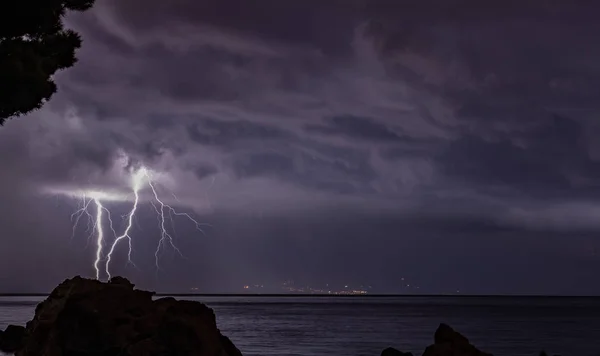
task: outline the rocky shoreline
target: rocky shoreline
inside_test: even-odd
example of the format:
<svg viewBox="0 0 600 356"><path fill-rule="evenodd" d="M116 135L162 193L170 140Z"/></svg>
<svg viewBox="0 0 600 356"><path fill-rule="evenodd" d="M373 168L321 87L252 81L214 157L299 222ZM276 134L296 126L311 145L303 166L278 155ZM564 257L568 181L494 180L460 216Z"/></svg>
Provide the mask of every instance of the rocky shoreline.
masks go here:
<svg viewBox="0 0 600 356"><path fill-rule="evenodd" d="M180 300L168 297L153 300L154 293L135 289L132 283L121 277L114 277L108 282L82 278L78 276L64 281L56 287L48 297L36 307L33 319L24 326L9 325L4 331L0 331L0 351L21 356L196 356L242 356L240 350L217 328L215 315L212 309L199 302ZM445 324L440 324L434 335L434 343L424 350L422 356L492 356L472 345L466 337ZM381 352L381 356L413 356L390 347ZM543 351L539 356L547 356Z"/></svg>
<svg viewBox="0 0 600 356"><path fill-rule="evenodd" d="M105 283L94 280L77 277L66 280L58 285L47 298L36 307L34 318L23 327L11 326L0 337L0 345L5 352L13 352L18 356L134 356L201 355L242 356L240 352L226 336L222 335L217 327L214 311L201 303L165 298L153 300L154 293L135 289L133 284L124 278L116 277Z"/></svg>

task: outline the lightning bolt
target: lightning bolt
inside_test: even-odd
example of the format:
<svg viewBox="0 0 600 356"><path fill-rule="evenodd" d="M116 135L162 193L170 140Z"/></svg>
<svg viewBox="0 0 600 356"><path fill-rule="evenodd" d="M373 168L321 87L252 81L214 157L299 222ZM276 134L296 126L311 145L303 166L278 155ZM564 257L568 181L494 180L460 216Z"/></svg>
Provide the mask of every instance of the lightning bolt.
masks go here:
<svg viewBox="0 0 600 356"><path fill-rule="evenodd" d="M71 219L75 218L75 220L72 231L72 239L76 233L76 229L82 216L86 216L88 220L88 227L86 231L92 230L88 236L88 241L96 233L96 257L94 263L94 268L96 272L96 278L100 279L100 270L99 265L102 260L102 253L104 246L104 228L102 223L104 212L106 214L110 229L116 238L116 233L110 212L101 202L100 198L92 196L88 198L86 194L83 192L81 208L71 215ZM90 206L92 201L96 207L96 211L95 216L89 212Z"/></svg>
<svg viewBox="0 0 600 356"><path fill-rule="evenodd" d="M137 210L139 202L139 192L143 182L143 178L146 174L146 170L143 166L140 170L133 174L131 183L131 187L134 195L134 199L133 206L129 213L126 215L127 225L122 235L116 237L107 255L107 261L106 259L105 270L109 280L111 276L109 269L110 262L115 249L121 240L127 239L128 245L128 263L134 265L131 258L132 252L132 238L130 234L133 225L135 214Z"/></svg>
<svg viewBox="0 0 600 356"><path fill-rule="evenodd" d="M174 233L169 233L168 220L173 231L175 226L173 216L181 216L186 218L194 224L197 230L204 234L202 227L211 225L200 223L189 214L184 212L179 212L162 200L158 192L157 186L150 170L142 166L131 174L130 188L133 194L133 204L129 212L122 218L127 222L122 234L117 236L110 212L102 203L102 199L108 195L100 192L81 193L81 207L71 215L71 220L74 220L72 238L74 237L77 227L82 217L86 216L88 220L88 228L91 232L88 239L95 234L96 238L96 251L94 263L94 268L96 272L96 278L100 280L101 274L100 264L104 261L104 273L111 279L110 265L113 260L113 254L118 246L123 240L127 240L128 245L127 262L135 266L132 260L133 245L132 230L138 208L140 204L140 193L143 187L147 186L152 194L150 202L156 212L161 236L155 251L155 260L156 268L160 269L159 265L160 253L165 246L169 245L183 258L183 253L176 245L173 237ZM104 214L108 220L110 229L115 236L106 255L102 254L106 243L103 225ZM96 208L95 215L90 212L90 206L93 201ZM173 194L176 200L178 198Z"/></svg>
<svg viewBox="0 0 600 356"><path fill-rule="evenodd" d="M167 230L166 225L165 210L167 210L169 219L174 226L172 215L185 217L195 224L197 229L204 234L204 232L201 227L202 225L188 214L178 212L171 206L163 202L160 198L150 173L146 169L143 172L147 180L148 185L152 192L155 201L160 205L160 209L154 204L152 204L156 212L159 219L159 224L161 232L161 237L155 251L155 263L158 270L159 267L159 257L161 249L167 243L182 257L184 257L179 248L175 245L173 237Z"/></svg>
<svg viewBox="0 0 600 356"><path fill-rule="evenodd" d="M71 216L71 221L75 220L72 228L72 232L71 239L73 239L76 233L76 230L80 220L83 215L86 215L88 219L88 229L85 231L88 231L90 226L90 222L93 221L93 216L89 212L88 208L93 199L88 200L86 194L82 192L82 201L81 208L74 212Z"/></svg>
<svg viewBox="0 0 600 356"><path fill-rule="evenodd" d="M104 233L102 225L102 221L103 211L104 207L98 199L93 199L96 205L97 210L95 223L94 228L97 232L96 249L96 259L94 262L94 267L96 271L96 278L99 279L100 275L99 264L102 257L102 253L104 242Z"/></svg>

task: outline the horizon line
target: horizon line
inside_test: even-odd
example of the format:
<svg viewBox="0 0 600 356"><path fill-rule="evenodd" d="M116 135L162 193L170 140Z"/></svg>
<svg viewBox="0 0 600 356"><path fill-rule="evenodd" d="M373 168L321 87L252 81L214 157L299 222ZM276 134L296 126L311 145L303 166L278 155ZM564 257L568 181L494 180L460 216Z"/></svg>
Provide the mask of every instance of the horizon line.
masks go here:
<svg viewBox="0 0 600 356"><path fill-rule="evenodd" d="M538 294L442 294L389 294L385 293L369 294L330 294L288 293L166 293L163 292L159 293L155 293L154 296L163 297L250 297L254 298L259 297L299 297L303 298L318 297L341 298L394 298L447 298L451 297L462 298L600 298L600 295L556 295L550 294L546 295ZM45 293L0 293L0 297L48 297L52 292ZM144 289L135 289L139 291Z"/></svg>

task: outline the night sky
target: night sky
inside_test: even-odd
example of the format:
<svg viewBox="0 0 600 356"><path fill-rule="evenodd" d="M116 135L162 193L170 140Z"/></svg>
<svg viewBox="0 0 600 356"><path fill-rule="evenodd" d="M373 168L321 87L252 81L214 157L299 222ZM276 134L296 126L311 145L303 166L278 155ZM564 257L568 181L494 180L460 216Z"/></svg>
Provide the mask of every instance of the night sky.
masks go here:
<svg viewBox="0 0 600 356"><path fill-rule="evenodd" d="M44 292L73 274L93 276L94 243L81 228L71 240L71 215L80 200L47 193L48 189L76 190L85 189L129 191L117 159L126 153L132 165L143 164L165 176L165 201L211 225L202 235L186 218L176 217L176 242L185 258L166 248L157 271L153 259L159 232L153 208L146 201L138 212L134 235L134 267L126 266L124 245L118 250L114 270L141 286L162 291L238 292L244 284L262 283L276 285L289 278L305 284L370 284L380 292L522 294L599 294L600 248L600 48L600 23L589 3L542 1L438 1L262 0L98 0L92 11L67 18L67 24L82 34L84 42L76 66L55 76L60 90L42 110L9 122L0 129L1 186L0 292ZM119 229L132 202L107 202Z"/></svg>

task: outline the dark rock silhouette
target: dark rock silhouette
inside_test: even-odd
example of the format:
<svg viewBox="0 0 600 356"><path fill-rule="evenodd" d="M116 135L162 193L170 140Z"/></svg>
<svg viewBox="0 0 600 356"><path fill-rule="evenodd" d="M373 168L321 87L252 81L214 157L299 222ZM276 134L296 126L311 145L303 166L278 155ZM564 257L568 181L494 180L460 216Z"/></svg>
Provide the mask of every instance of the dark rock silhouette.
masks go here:
<svg viewBox="0 0 600 356"><path fill-rule="evenodd" d="M12 353L23 347L25 334L25 328L22 326L12 325L8 325L4 331L0 331L0 351L7 353Z"/></svg>
<svg viewBox="0 0 600 356"><path fill-rule="evenodd" d="M439 326L434 335L434 343L426 348L422 356L493 356L492 354L481 351L471 344L467 338L446 324L442 323ZM382 351L381 356L414 356L409 352L405 353L391 347L389 347ZM549 356L545 351L541 351L539 356ZM553 355L557 356L561 355Z"/></svg>
<svg viewBox="0 0 600 356"><path fill-rule="evenodd" d="M439 326L434 335L434 343L426 348L422 356L492 356L492 355L479 350L472 345L466 337L456 331L446 324L441 323ZM412 356L412 353L405 353L393 348L386 348L381 354L381 356Z"/></svg>
<svg viewBox="0 0 600 356"><path fill-rule="evenodd" d="M204 304L192 301L179 301L173 298L164 298L153 300L154 293L135 289L130 281L122 277L115 277L106 283L77 276L58 285L47 298L36 307L34 318L25 327L10 325L4 331L0 331L0 351L13 353L17 356L229 356L243 356L228 338L222 335L217 327L214 312ZM422 356L493 356L477 349L468 339L442 322L434 334L434 343L426 348ZM414 356L409 352L403 352L390 347L381 351L381 356ZM543 350L539 356L548 356Z"/></svg>
<svg viewBox="0 0 600 356"><path fill-rule="evenodd" d="M492 355L481 351L472 345L466 337L457 332L449 326L442 323L439 326L434 335L434 344L427 347L422 356L492 356Z"/></svg>
<svg viewBox="0 0 600 356"><path fill-rule="evenodd" d="M402 352L394 348L390 347L385 349L384 349L381 354L381 356L413 356L413 354L409 352Z"/></svg>
<svg viewBox="0 0 600 356"><path fill-rule="evenodd" d="M54 289L48 298L36 307L34 319L27 323L24 346L16 352L17 356L56 356L60 355L95 356L192 356L241 356L241 353L228 338L222 335L217 327L214 312L202 303L190 301L180 301L170 298L152 299L154 292L134 290L134 285L124 278L115 276L110 282L105 283L94 280L77 277L64 281Z"/></svg>
<svg viewBox="0 0 600 356"><path fill-rule="evenodd" d="M539 355L540 356L548 356L548 355L545 351L541 351ZM553 355L556 356L561 356L559 355Z"/></svg>

